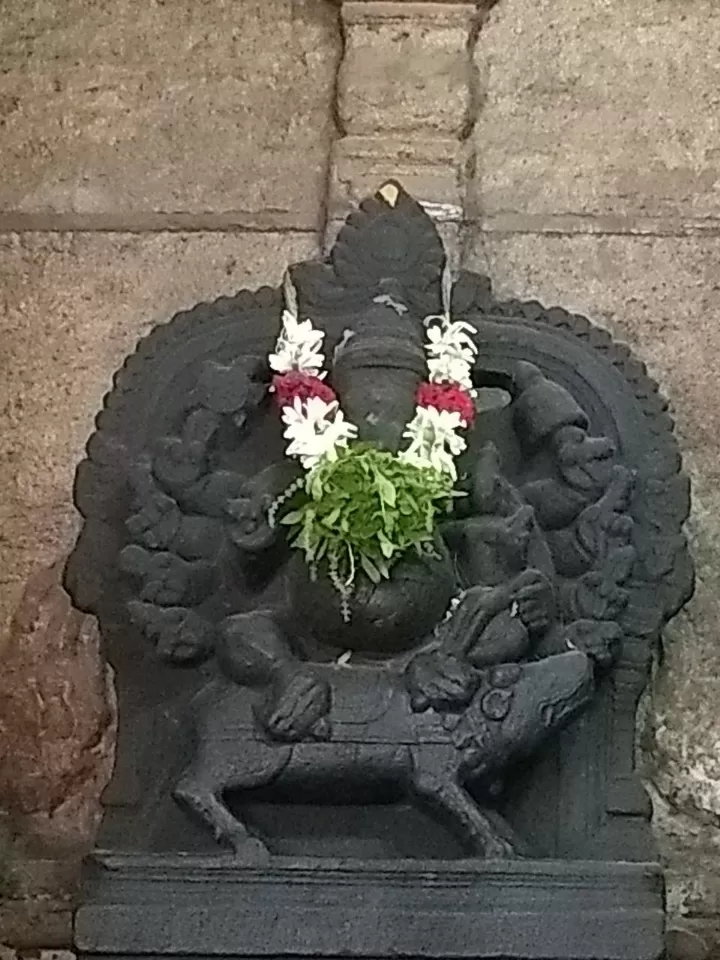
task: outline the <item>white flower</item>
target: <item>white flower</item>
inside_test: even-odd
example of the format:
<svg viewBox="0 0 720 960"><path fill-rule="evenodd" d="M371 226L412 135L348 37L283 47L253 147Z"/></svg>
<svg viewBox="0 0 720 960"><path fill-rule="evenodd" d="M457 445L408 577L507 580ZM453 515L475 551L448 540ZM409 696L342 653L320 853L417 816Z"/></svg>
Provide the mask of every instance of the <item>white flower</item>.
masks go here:
<svg viewBox="0 0 720 960"><path fill-rule="evenodd" d="M429 356L437 358L449 356L472 363L479 350L472 336L478 332L475 327L465 321L452 321L446 316L433 316L426 319L427 333L426 350Z"/></svg>
<svg viewBox="0 0 720 960"><path fill-rule="evenodd" d="M414 418L408 425L402 437L410 441L408 448L399 454L400 458L421 467L432 467L456 479L457 473L454 458L465 450L467 445L465 439L457 432L463 430L464 424L459 413L455 411L438 410L432 407L418 407Z"/></svg>
<svg viewBox="0 0 720 960"><path fill-rule="evenodd" d="M270 354L268 358L271 369L281 374L294 370L322 377L326 374L319 372L323 365L324 359L321 348L325 333L313 327L310 320L299 321L291 311L285 310L282 316L282 329L277 341L275 352Z"/></svg>
<svg viewBox="0 0 720 960"><path fill-rule="evenodd" d="M446 473L454 479L456 479L457 473L452 456L440 448L434 448L429 454L411 447L406 451L399 454L400 459L412 464L423 469L432 468L441 472Z"/></svg>
<svg viewBox="0 0 720 960"><path fill-rule="evenodd" d="M318 397L311 397L305 402L296 397L292 406L283 407L282 419L286 426L284 437L290 441L287 450L288 455L298 457L305 469L312 469L322 457L326 457L332 460L337 458L338 449L346 446L349 439L353 439L357 433L357 428L346 421L335 400L331 404Z"/></svg>
<svg viewBox="0 0 720 960"><path fill-rule="evenodd" d="M457 384L473 394L472 369L478 350L473 338L477 332L474 326L464 321L451 321L448 315L434 315L426 318L427 338L425 347L428 358L429 377L431 382L448 382Z"/></svg>
<svg viewBox="0 0 720 960"><path fill-rule="evenodd" d="M472 380L472 363L462 358L445 355L437 358L432 358L427 361L430 382L436 383L443 382L450 382L462 387L472 395L475 393Z"/></svg>

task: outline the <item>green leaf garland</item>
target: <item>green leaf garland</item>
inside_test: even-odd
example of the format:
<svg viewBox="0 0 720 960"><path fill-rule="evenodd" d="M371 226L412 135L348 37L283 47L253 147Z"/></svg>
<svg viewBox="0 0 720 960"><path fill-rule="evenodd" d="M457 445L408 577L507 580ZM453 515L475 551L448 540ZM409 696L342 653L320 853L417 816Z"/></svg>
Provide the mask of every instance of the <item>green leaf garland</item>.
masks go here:
<svg viewBox="0 0 720 960"><path fill-rule="evenodd" d="M416 466L369 444L355 443L339 451L337 460L324 459L307 475L303 492L297 490L283 502L292 504L292 509L279 520L288 527L292 544L303 550L306 561L315 576L321 560L326 562L330 578L342 596L345 610L357 573L361 570L374 584L389 576L392 565L412 548L421 556L433 550L437 516L449 510L456 494L451 477L437 470Z"/></svg>

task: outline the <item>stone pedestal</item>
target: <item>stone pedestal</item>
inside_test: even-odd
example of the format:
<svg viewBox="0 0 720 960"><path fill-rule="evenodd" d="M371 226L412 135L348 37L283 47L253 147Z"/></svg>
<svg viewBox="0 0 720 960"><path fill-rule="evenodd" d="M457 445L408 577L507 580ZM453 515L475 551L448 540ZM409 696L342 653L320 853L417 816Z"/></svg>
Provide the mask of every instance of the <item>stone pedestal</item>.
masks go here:
<svg viewBox="0 0 720 960"><path fill-rule="evenodd" d="M656 864L542 861L499 863L421 861L361 863L278 859L271 868L237 871L230 859L187 857L128 857L96 855L88 882L88 896L76 917L76 944L88 960L107 960L121 956L245 958L398 958L543 958L547 960L656 960L663 952L662 874Z"/></svg>

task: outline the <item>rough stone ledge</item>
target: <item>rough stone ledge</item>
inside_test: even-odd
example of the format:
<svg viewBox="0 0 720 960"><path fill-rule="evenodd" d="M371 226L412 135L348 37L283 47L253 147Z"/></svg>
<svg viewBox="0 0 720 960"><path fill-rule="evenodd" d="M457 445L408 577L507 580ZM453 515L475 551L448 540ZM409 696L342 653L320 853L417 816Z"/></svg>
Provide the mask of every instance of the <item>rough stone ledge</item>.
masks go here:
<svg viewBox="0 0 720 960"><path fill-rule="evenodd" d="M476 4L454 0L434 0L434 2L423 2L423 0L368 0L347 0L342 5L342 15L345 23L366 23L376 20L412 19L419 20L446 20L452 16L459 16L466 19L470 19L477 15L478 9Z"/></svg>
<svg viewBox="0 0 720 960"><path fill-rule="evenodd" d="M179 211L123 214L39 213L0 212L0 233L202 233L290 233L320 237L324 224L318 223L316 227L300 229L292 223L294 218L281 211L266 210L260 213L237 211L198 214ZM531 214L508 212L478 218L461 216L458 211L450 218L482 233L569 235L577 234L634 235L667 237L720 236L720 217L667 217L599 215L575 213ZM389 156L383 159L383 171L372 170L374 187L378 185L384 176L389 178L399 165L411 157L421 166L438 162L437 153L444 153L442 160L449 165L447 145L452 143L453 153L458 151L457 142L446 139L417 144L395 138L348 137L338 141L335 148L336 158L368 160L372 152L379 153L377 145L382 143ZM365 141L370 147L361 148Z"/></svg>
<svg viewBox="0 0 720 960"><path fill-rule="evenodd" d="M533 214L508 212L490 215L476 219L472 224L473 229L482 233L513 234L579 235L586 234L655 236L661 237L720 236L720 217L669 217L604 215L575 213Z"/></svg>
<svg viewBox="0 0 720 960"><path fill-rule="evenodd" d="M320 235L323 226L321 212L316 225L297 227L297 218L290 211L267 209L259 212L247 211L234 211L195 213L180 211L158 211L122 213L56 213L51 211L27 213L9 211L0 213L0 234L37 232L46 233L87 232L129 233L192 232L263 232Z"/></svg>

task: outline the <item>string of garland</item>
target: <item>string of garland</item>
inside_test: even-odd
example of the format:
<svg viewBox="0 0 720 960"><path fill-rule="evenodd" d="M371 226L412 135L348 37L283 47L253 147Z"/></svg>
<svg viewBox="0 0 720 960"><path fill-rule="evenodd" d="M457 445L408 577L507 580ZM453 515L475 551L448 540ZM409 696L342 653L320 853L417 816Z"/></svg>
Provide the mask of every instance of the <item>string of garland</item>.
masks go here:
<svg viewBox="0 0 720 960"><path fill-rule="evenodd" d="M269 522L274 526L282 509L289 508L279 521L289 528L290 543L302 550L312 577L316 577L321 564L340 596L342 617L350 620L350 601L358 570L374 583L389 577L393 563L413 549L420 556L432 551L438 515L449 510L454 497L455 457L467 447L463 433L472 423L475 413L471 373L477 350L472 335L477 332L470 324L452 321L447 313L426 319L429 379L417 389L415 416L403 432L408 445L396 455L357 440L357 427L346 420L333 390L326 382L321 345L325 335L308 320L298 321L296 300L283 312L281 332L269 361L274 372L272 388L282 416L288 456L297 457L307 472L278 497L269 510Z"/></svg>

